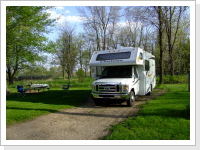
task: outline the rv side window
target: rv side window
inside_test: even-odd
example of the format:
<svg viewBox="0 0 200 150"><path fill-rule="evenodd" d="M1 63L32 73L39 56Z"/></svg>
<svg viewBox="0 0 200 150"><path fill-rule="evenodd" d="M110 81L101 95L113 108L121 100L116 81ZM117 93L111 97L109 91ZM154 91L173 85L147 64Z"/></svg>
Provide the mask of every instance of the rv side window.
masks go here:
<svg viewBox="0 0 200 150"><path fill-rule="evenodd" d="M143 57L143 54L141 52L140 54L140 58L142 61Z"/></svg>
<svg viewBox="0 0 200 150"><path fill-rule="evenodd" d="M149 71L150 66L149 65L149 61L147 60L145 60L145 71Z"/></svg>

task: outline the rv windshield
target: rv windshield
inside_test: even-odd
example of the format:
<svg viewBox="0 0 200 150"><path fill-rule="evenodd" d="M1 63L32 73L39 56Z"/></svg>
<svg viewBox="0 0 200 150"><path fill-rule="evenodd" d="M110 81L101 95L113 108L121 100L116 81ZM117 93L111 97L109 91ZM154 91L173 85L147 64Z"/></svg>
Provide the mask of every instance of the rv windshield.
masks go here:
<svg viewBox="0 0 200 150"><path fill-rule="evenodd" d="M114 66L110 67L107 67L104 69L100 78L131 78L132 76L132 67L130 66Z"/></svg>

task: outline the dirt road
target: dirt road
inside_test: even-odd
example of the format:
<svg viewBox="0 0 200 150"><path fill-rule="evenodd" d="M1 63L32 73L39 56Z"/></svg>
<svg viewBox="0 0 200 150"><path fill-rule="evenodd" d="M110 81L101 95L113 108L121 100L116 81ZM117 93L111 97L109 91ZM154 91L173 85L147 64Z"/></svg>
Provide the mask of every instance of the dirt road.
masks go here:
<svg viewBox="0 0 200 150"><path fill-rule="evenodd" d="M161 95L167 91L156 92L153 92L151 96L144 96L138 97L133 107L126 107L126 103L119 105L99 106L95 106L92 100L88 98L88 102L81 107L77 107L72 109L67 109L57 112L42 116L36 118L36 119L22 123L10 126L6 130L7 140L97 140L103 137L109 133L108 129L111 125L116 124L126 119L126 118L136 116L140 108L137 108L137 106L143 104L149 100L153 99L153 98Z"/></svg>

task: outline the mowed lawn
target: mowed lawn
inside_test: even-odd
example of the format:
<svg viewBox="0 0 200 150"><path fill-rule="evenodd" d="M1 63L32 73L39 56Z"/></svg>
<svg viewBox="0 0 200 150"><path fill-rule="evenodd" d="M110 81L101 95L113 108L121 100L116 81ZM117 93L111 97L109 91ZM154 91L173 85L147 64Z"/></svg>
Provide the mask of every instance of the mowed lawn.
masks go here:
<svg viewBox="0 0 200 150"><path fill-rule="evenodd" d="M11 95L6 97L6 125L10 125L32 119L38 116L43 115L57 111L67 108L71 108L79 106L86 102L91 92L91 87L71 87L69 93L67 93L60 87L51 88L48 92L47 90L43 92L39 93L28 93L27 96L23 97L19 97L16 88L10 88L10 89L12 93Z"/></svg>
<svg viewBox="0 0 200 150"><path fill-rule="evenodd" d="M137 117L132 117L121 123L117 125L112 126L110 130L111 134L103 138L103 140L190 140L190 94L187 90L187 86L184 84L169 84L167 85L163 85L157 88L162 88L170 90L169 92L162 96L156 98L156 99L148 101L147 104L138 107L143 107L139 112ZM79 106L86 102L91 92L91 87L70 87L70 93L66 93L59 87L55 87L47 91L36 94L36 93L29 94L25 97L18 97L18 93L17 93L15 88L11 89L12 94L6 98L6 124L9 125L29 120L41 115L43 115L57 111L67 108L71 108Z"/></svg>
<svg viewBox="0 0 200 150"><path fill-rule="evenodd" d="M142 108L137 117L130 118L123 122L117 125L112 126L111 130L111 134L103 138L105 140L190 140L190 94L187 90L187 86L182 84L183 85L177 84L162 85L158 88L164 88L169 90L169 92L162 96L156 98L156 99L148 101L148 103L142 106Z"/></svg>

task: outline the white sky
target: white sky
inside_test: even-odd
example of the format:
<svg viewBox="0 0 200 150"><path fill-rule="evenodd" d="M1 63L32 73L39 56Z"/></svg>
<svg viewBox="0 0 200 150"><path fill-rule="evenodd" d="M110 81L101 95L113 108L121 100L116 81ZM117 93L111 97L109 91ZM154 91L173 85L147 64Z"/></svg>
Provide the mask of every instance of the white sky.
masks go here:
<svg viewBox="0 0 200 150"><path fill-rule="evenodd" d="M78 12L76 8L78 6L58 6L54 7L50 10L46 11L51 14L50 18L59 18L59 20L57 20L57 25L63 24L65 22L69 22L71 24L76 26L76 28L77 32L81 32L82 30L81 24L82 20L81 20L82 18L80 17ZM52 33L47 35L47 36L50 40L54 40L57 39L58 35L58 32L57 27L54 27Z"/></svg>
<svg viewBox="0 0 200 150"><path fill-rule="evenodd" d="M49 11L47 12L51 13L52 18L53 17L57 17L61 16L61 18L57 21L60 23L64 22L62 21L75 22L81 22L81 18L78 13L76 7L77 6L57 6L55 7Z"/></svg>

